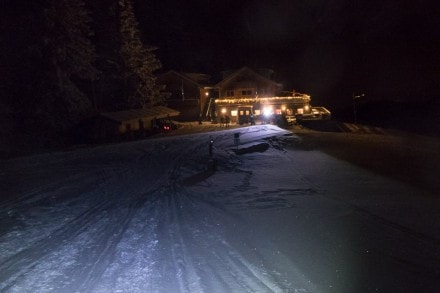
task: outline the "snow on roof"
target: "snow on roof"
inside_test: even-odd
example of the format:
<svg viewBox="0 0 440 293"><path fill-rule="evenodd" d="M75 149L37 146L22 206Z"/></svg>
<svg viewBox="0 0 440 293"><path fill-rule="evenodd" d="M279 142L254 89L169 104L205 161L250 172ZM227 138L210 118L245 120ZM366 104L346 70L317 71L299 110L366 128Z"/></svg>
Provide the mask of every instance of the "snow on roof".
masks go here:
<svg viewBox="0 0 440 293"><path fill-rule="evenodd" d="M170 116L170 117L177 116L181 113L171 108L161 106L157 106L151 108L133 109L121 111L113 112L109 112L101 113L101 116L116 121L121 122L140 119L143 118L164 118Z"/></svg>

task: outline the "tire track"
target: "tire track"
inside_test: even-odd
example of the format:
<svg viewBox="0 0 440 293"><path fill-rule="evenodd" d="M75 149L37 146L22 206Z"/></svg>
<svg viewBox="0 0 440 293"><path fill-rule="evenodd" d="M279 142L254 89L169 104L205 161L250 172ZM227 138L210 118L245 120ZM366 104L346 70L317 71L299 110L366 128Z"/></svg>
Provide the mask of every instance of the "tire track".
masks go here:
<svg viewBox="0 0 440 293"><path fill-rule="evenodd" d="M142 182L127 190L123 188L134 180L130 179L136 171L125 168L106 176L98 176L103 180L96 185L94 190L80 195L73 207L82 211L73 213L69 211L65 214L74 215L71 219L47 234L43 235L29 243L26 248L2 260L0 267L1 274L0 281L2 290L8 290L20 283L27 282L31 287L44 288L39 282L48 282L48 280L41 280L29 278L30 272L35 272L44 267L46 271L68 270L73 280L69 280L75 284L68 286L73 289L87 290L93 287L95 282L99 279L111 259L116 246L122 238L137 210L149 199L149 195L156 193L159 185L168 180L167 176L162 175L158 182L146 190ZM77 251L77 258L87 258L86 266L80 268L73 266L62 267L54 257L65 249L67 244ZM112 181L115 177L127 183L121 187L114 189ZM63 278L53 279L54 284L62 287ZM65 206L56 212L63 215L70 208ZM128 192L129 196L120 198L120 195ZM98 198L95 193L99 193Z"/></svg>

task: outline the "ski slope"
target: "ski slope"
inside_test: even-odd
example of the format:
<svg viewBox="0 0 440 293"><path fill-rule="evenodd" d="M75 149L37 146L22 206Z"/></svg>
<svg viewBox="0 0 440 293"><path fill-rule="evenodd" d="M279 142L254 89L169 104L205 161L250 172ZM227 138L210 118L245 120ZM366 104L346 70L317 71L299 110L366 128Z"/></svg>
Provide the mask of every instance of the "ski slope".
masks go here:
<svg viewBox="0 0 440 293"><path fill-rule="evenodd" d="M438 199L426 192L338 160L316 150L300 150L292 147L298 136L272 125L259 125L235 129L145 140L0 161L1 200L0 205L0 292L376 292L433 292L440 288L440 220ZM239 155L235 154L234 135L240 132L240 148L266 142L270 147L265 151ZM214 140L213 158L208 151L210 138Z"/></svg>

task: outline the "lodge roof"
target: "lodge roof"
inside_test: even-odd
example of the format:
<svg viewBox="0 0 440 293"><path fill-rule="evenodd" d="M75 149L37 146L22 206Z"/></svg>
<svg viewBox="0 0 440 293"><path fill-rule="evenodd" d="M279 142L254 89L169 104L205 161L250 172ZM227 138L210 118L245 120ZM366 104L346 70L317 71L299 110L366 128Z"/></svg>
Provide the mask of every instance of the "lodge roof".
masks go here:
<svg viewBox="0 0 440 293"><path fill-rule="evenodd" d="M100 115L104 117L113 121L122 122L143 119L165 118L169 116L171 117L180 115L180 112L170 108L162 106L154 106L156 107L137 109L131 109L122 111L101 113Z"/></svg>
<svg viewBox="0 0 440 293"><path fill-rule="evenodd" d="M264 82L271 84L272 84L277 87L281 87L282 85L260 74L245 66L237 70L226 77L221 81L214 86L218 88L223 87L236 78L245 73L247 73L253 76L257 79Z"/></svg>
<svg viewBox="0 0 440 293"><path fill-rule="evenodd" d="M158 77L159 80L164 77L170 75L174 75L195 85L200 87L201 86L208 85L210 76L206 74L198 73L181 73L174 70L169 70Z"/></svg>

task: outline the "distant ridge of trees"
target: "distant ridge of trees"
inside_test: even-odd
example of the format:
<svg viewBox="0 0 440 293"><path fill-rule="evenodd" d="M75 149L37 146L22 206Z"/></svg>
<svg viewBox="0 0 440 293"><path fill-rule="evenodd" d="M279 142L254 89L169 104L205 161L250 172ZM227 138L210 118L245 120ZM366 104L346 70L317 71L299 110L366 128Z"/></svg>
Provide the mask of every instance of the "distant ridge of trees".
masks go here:
<svg viewBox="0 0 440 293"><path fill-rule="evenodd" d="M440 97L435 97L424 101L398 101L390 99L384 99L360 101L357 105L357 122L361 124L405 131L423 135L440 137L440 116L439 112L440 106ZM332 118L339 121L348 122L353 122L353 107L340 108L332 109Z"/></svg>
<svg viewBox="0 0 440 293"><path fill-rule="evenodd" d="M133 7L132 0L102 0L87 2L83 0L44 0L40 1L6 0L1 4L0 23L2 30L0 37L0 103L2 116L0 120L0 153L21 149L42 148L62 146L70 143L69 133L78 122L101 111L123 110L133 107L147 107L163 103L161 89L156 83L154 74L162 65L154 54L154 48L143 43Z"/></svg>

